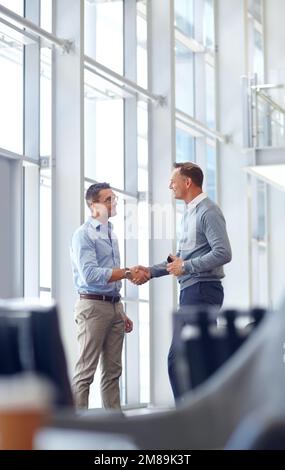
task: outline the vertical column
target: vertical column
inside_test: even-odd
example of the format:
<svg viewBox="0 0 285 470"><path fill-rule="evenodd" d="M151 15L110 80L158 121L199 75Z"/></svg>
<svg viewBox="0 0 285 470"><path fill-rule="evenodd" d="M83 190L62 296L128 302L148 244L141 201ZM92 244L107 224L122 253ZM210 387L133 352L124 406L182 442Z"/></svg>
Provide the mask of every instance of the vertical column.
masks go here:
<svg viewBox="0 0 285 470"><path fill-rule="evenodd" d="M175 252L174 233L174 205L171 193L168 188L171 170L175 157L175 99L174 76L174 4L173 0L154 0L148 4L150 9L149 36L149 78L150 88L153 93L166 96L166 102L164 106L151 106L149 129L150 181L150 199L152 203L152 237L150 245L150 263L154 264L165 260L170 252ZM168 276L151 281L150 298L150 346L151 368L151 402L155 404L167 404L173 399L168 379L167 368L167 356L171 338L173 309L176 308L175 287L175 281ZM163 225L163 213L165 216Z"/></svg>
<svg viewBox="0 0 285 470"><path fill-rule="evenodd" d="M84 64L84 2L76 0L55 0L53 4L53 11L54 31L56 35L74 41L74 49L69 53L64 53L56 48L54 55L53 80L53 99L52 114L53 118L52 133L53 142L52 147L53 167L52 171L53 217L52 222L53 226L52 249L53 256L52 271L52 293L59 305L63 336L70 365L72 369L76 358L77 352L73 314L73 308L76 296L74 290L71 271L70 252L71 237L76 228L83 222L84 194Z"/></svg>
<svg viewBox="0 0 285 470"><path fill-rule="evenodd" d="M269 300L273 308L279 308L280 300L284 298L284 285L282 273L282 268L285 262L285 254L283 249L280 249L283 245L285 229L285 224L283 218L281 219L279 214L283 211L285 196L283 192L278 190L271 185L268 189L267 199L268 207L268 246L267 251L269 276L268 283L268 288ZM263 1L264 15L265 57L265 83L274 83L276 84L285 82L285 58L282 49L282 45L285 39L285 32L282 26L285 10L285 3L281 0L273 0L270 2ZM280 105L284 107L284 89L280 89L280 91L276 93L274 98ZM274 148L270 151L263 151L264 162L274 161ZM279 163L285 163L284 151L280 149L284 158L279 159Z"/></svg>
<svg viewBox="0 0 285 470"><path fill-rule="evenodd" d="M217 102L218 120L221 132L231 136L231 144L220 144L218 157L219 163L219 187L220 203L226 219L228 231L233 251L233 261L225 267L226 276L223 282L225 289L225 305L233 305L239 308L247 308L249 300L249 273L248 250L249 244L247 194L247 177L243 168L247 165L249 156L243 151L242 121L241 78L244 74L246 66L245 50L244 43L245 39L244 30L244 5L240 0L217 0L217 25L216 29L218 49L217 62L219 75L217 84L218 98Z"/></svg>
<svg viewBox="0 0 285 470"><path fill-rule="evenodd" d="M40 45L37 43L30 43L25 46L24 63L25 68L24 89L25 94L24 97L24 153L30 158L34 159L38 162L39 158L40 138L40 121L39 117L40 107L39 105L40 101ZM25 17L38 26L40 22L40 9L39 0L25 0Z"/></svg>
<svg viewBox="0 0 285 470"><path fill-rule="evenodd" d="M40 255L39 251L40 229L39 204L40 192L39 167L28 165L24 170L24 216L23 220L24 242L23 248L24 254L24 290L23 294L27 297L37 297L39 294L39 273ZM24 61L24 154L33 159L37 165L40 163L40 43L30 43L25 46ZM38 26L40 23L40 0L25 0L25 17Z"/></svg>
<svg viewBox="0 0 285 470"><path fill-rule="evenodd" d="M125 143L125 190L132 193L137 193L138 187L137 146L137 102L136 97L127 97L124 102L124 125L125 131L124 135ZM139 388L140 384L139 375L139 327L138 302L131 302L126 305L128 315L134 323L134 329L131 335L126 335L126 396L126 400L128 405L140 403ZM136 81L137 68L136 53L137 44L136 23L136 3L132 0L124 0L124 73L127 78ZM126 212L127 221L126 228L125 253L125 262L127 266L135 266L138 262L138 240L134 238L129 238L127 229L128 225L128 217L131 212L132 216L132 223L137 225L137 204L130 212ZM126 297L137 300L138 298L138 288L129 282L126 282ZM134 202L127 200L126 205Z"/></svg>

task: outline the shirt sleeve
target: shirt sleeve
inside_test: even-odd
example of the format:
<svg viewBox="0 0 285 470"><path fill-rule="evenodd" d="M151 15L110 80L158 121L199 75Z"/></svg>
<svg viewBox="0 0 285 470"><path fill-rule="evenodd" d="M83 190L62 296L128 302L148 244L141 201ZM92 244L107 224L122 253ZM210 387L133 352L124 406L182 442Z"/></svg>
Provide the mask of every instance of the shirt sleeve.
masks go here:
<svg viewBox="0 0 285 470"><path fill-rule="evenodd" d="M85 233L78 232L74 234L72 241L72 254L73 260L78 270L79 275L85 281L86 285L95 284L99 286L103 286L107 284L112 274L112 268L101 268L98 264L95 247L94 243L90 239Z"/></svg>
<svg viewBox="0 0 285 470"><path fill-rule="evenodd" d="M150 268L151 277L161 277L167 275L169 275L169 273L166 268L168 264L166 260L165 262L160 263L151 267ZM179 249L176 254L177 257L180 257L181 253L181 252Z"/></svg>
<svg viewBox="0 0 285 470"><path fill-rule="evenodd" d="M151 277L161 277L167 275L169 275L169 273L166 268L167 264L167 262L162 262L162 263L155 265L154 265L151 267L150 268Z"/></svg>
<svg viewBox="0 0 285 470"><path fill-rule="evenodd" d="M227 233L225 220L221 210L217 211L207 210L202 216L201 221L204 233L211 248L210 252L204 255L198 256L184 262L186 273L196 273L208 271L221 266L231 261L232 257L231 247Z"/></svg>

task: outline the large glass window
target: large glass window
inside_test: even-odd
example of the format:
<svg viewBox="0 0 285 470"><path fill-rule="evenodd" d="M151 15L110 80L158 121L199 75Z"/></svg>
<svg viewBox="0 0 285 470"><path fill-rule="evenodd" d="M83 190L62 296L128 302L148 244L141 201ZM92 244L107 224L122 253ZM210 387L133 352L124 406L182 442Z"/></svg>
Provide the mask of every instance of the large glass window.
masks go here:
<svg viewBox="0 0 285 470"><path fill-rule="evenodd" d="M205 0L204 7L204 24L203 31L204 41L204 45L208 48L213 48L215 40L214 27L214 1L212 0Z"/></svg>
<svg viewBox="0 0 285 470"><path fill-rule="evenodd" d="M39 0L41 1L40 6L40 23L41 27L47 31L52 32L52 1L50 0Z"/></svg>
<svg viewBox="0 0 285 470"><path fill-rule="evenodd" d="M41 51L41 59L40 82L40 152L41 156L51 156L51 95L52 91L51 86L51 70L52 54L50 49L44 48Z"/></svg>
<svg viewBox="0 0 285 470"><path fill-rule="evenodd" d="M138 166L138 191L148 191L148 115L147 104L143 102L139 102L137 108L137 126L138 130L137 139Z"/></svg>
<svg viewBox="0 0 285 470"><path fill-rule="evenodd" d="M176 130L176 162L182 162L191 161L191 162L195 161L195 155L194 151L195 149L194 145L195 141L194 137L188 132L185 131L177 127Z"/></svg>
<svg viewBox="0 0 285 470"><path fill-rule="evenodd" d="M254 16L261 24L262 20L262 0L248 0L248 10L252 16Z"/></svg>
<svg viewBox="0 0 285 470"><path fill-rule="evenodd" d="M106 181L116 188L124 189L124 106L123 99L114 93L109 89L109 85L106 81L85 70L85 176L98 181Z"/></svg>
<svg viewBox="0 0 285 470"><path fill-rule="evenodd" d="M206 146L206 166L207 184L207 188L206 190L209 197L211 199L214 201L218 200L217 199L217 181L216 154L216 147L214 142L208 142Z"/></svg>
<svg viewBox="0 0 285 470"><path fill-rule="evenodd" d="M100 0L91 1L85 0L85 54L93 58L104 65L123 75L123 26L124 22L123 7L123 1L119 0L110 2L103 2Z"/></svg>
<svg viewBox="0 0 285 470"><path fill-rule="evenodd" d="M212 128L216 128L216 118L215 113L216 115L215 94L215 70L214 66L210 63L206 62L205 64L206 84L206 123L208 127Z"/></svg>
<svg viewBox="0 0 285 470"><path fill-rule="evenodd" d="M1 0L1 5L11 10L20 15L23 15L23 7L24 3L23 0Z"/></svg>
<svg viewBox="0 0 285 470"><path fill-rule="evenodd" d="M148 74L147 51L147 19L146 0L137 1L137 82L141 87L147 88L148 82Z"/></svg>
<svg viewBox="0 0 285 470"><path fill-rule="evenodd" d="M42 165L40 173L40 297L43 299L51 299L52 274L52 180L51 163L52 153L51 149L52 141L52 50L44 46L40 53L40 154ZM52 2L49 0L41 0L40 21L41 27L51 32L52 30Z"/></svg>
<svg viewBox="0 0 285 470"><path fill-rule="evenodd" d="M175 0L175 26L184 33L192 38L194 35L194 0Z"/></svg>
<svg viewBox="0 0 285 470"><path fill-rule="evenodd" d="M16 31L0 22L0 104L0 147L19 154L23 154L23 47L21 35ZM14 8L18 4L14 1Z"/></svg>
<svg viewBox="0 0 285 470"><path fill-rule="evenodd" d="M140 361L139 365L140 369L140 395L139 399L141 404L149 403L150 399L150 352L149 333L150 329L149 318L149 304L140 302L139 307L139 353Z"/></svg>
<svg viewBox="0 0 285 470"><path fill-rule="evenodd" d="M258 83L264 83L264 56L263 33L263 9L262 2L258 0L248 0L247 23L247 30L248 52L247 56L248 62L248 73L251 79L255 75Z"/></svg>
<svg viewBox="0 0 285 470"><path fill-rule="evenodd" d="M50 168L46 170L41 170L40 181L40 297L43 299L47 299L51 298L51 262L52 258L51 247L51 230L52 224L51 201L51 173Z"/></svg>
<svg viewBox="0 0 285 470"><path fill-rule="evenodd" d="M192 51L180 43L181 42L176 41L175 52L175 61L176 65L175 69L176 79L176 107L180 110L192 116L194 115L194 90L193 86L194 68L194 55Z"/></svg>

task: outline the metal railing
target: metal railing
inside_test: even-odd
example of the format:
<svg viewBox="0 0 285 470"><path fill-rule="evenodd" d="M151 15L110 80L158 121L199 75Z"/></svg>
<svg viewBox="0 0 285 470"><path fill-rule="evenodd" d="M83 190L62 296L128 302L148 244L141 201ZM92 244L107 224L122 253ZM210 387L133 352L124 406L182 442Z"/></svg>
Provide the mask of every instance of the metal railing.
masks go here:
<svg viewBox="0 0 285 470"><path fill-rule="evenodd" d="M243 115L244 113L243 125L244 147L254 148L275 147L285 147L285 109L280 102L280 93L283 94L284 84L265 84L259 85L255 83L256 79L249 79L243 76ZM278 89L280 91L278 97Z"/></svg>

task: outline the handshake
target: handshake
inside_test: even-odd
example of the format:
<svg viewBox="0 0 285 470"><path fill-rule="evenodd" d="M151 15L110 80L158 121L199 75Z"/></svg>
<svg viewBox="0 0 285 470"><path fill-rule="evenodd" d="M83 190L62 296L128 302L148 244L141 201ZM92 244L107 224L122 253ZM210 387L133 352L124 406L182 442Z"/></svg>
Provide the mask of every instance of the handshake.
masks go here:
<svg viewBox="0 0 285 470"><path fill-rule="evenodd" d="M137 285L141 285L145 283L150 280L151 276L150 268L143 266L139 265L131 268L129 274L128 278L133 284ZM170 274L177 277L182 275L186 273L183 259L177 256L170 254L167 259L164 265L165 270Z"/></svg>
<svg viewBox="0 0 285 470"><path fill-rule="evenodd" d="M151 277L150 268L139 265L131 268L130 269L131 274L128 278L133 284L137 285L141 285L145 283L150 280Z"/></svg>

